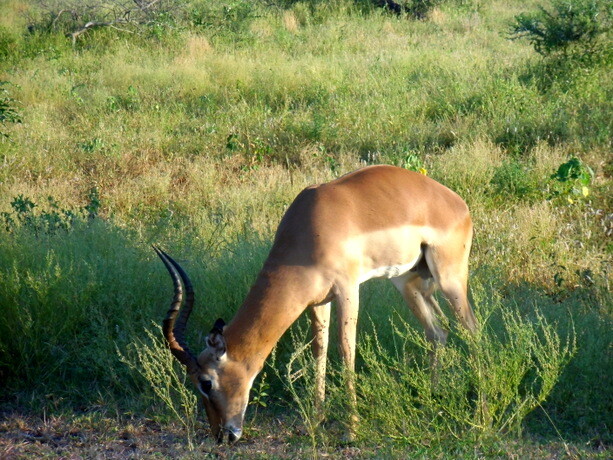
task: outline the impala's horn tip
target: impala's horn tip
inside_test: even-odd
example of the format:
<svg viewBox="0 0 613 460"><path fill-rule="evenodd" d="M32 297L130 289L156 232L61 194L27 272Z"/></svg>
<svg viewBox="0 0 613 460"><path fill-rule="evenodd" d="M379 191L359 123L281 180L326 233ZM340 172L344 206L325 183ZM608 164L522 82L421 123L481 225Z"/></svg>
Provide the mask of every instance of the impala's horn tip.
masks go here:
<svg viewBox="0 0 613 460"><path fill-rule="evenodd" d="M213 333L222 334L225 326L225 321L224 323L223 319L220 318L216 320L214 325L210 332Z"/></svg>

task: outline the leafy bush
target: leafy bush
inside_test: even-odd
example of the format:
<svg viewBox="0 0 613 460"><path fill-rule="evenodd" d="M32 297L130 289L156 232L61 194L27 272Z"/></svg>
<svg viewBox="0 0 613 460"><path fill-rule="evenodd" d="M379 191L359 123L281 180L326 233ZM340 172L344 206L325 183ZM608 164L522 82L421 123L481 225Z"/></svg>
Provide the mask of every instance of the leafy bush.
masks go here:
<svg viewBox="0 0 613 460"><path fill-rule="evenodd" d="M607 0L552 0L551 10L541 6L538 12L532 13L523 13L516 16L511 32L513 38L527 38L538 53L544 56L559 55L566 57L574 53L583 58L593 58L611 49L605 38L611 34L611 21L612 3Z"/></svg>
<svg viewBox="0 0 613 460"><path fill-rule="evenodd" d="M9 93L5 86L10 83L6 81L0 81L0 126L9 123L21 123L21 119L20 115L15 107L16 101L10 97ZM0 130L0 137L8 137L8 134ZM0 56L2 56L1 52Z"/></svg>
<svg viewBox="0 0 613 460"><path fill-rule="evenodd" d="M574 157L568 161L560 165L557 171L549 177L552 181L551 188L551 198L564 197L571 205L577 200L582 200L589 196L589 190L588 186L591 184L594 174L591 168L582 162L578 158Z"/></svg>
<svg viewBox="0 0 613 460"><path fill-rule="evenodd" d="M217 33L229 31L235 34L239 34L247 31L250 23L257 17L257 12L258 6L256 2L241 0L235 0L221 4L214 2L198 2L193 5L189 12L189 19L192 26L199 28L208 29Z"/></svg>
<svg viewBox="0 0 613 460"><path fill-rule="evenodd" d="M35 208L40 208L36 203L27 197L19 195L11 201L12 212L0 212L0 216L4 222L6 231L10 232L22 227L36 235L43 234L53 234L61 230L67 231L73 228L76 223L84 221L86 216L90 219L96 218L101 204L99 199L98 190L93 187L88 194L88 204L76 211L61 207L59 203L52 197L47 198L47 209L43 209L39 212L35 211Z"/></svg>

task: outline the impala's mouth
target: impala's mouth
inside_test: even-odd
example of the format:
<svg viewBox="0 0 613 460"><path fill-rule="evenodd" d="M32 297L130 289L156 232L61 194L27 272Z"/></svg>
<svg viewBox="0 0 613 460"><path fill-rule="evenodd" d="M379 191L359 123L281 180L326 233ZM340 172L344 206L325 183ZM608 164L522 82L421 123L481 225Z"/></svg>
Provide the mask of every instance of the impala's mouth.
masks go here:
<svg viewBox="0 0 613 460"><path fill-rule="evenodd" d="M217 436L217 440L218 444L222 444L225 440L227 434L227 440L228 444L232 444L236 442L241 438L242 434L242 430L234 427L228 427L220 430Z"/></svg>
<svg viewBox="0 0 613 460"><path fill-rule="evenodd" d="M228 444L233 444L239 440L242 435L242 429L234 427L235 426L226 426L222 431L223 435L221 436L224 437L227 433L227 440Z"/></svg>
<svg viewBox="0 0 613 460"><path fill-rule="evenodd" d="M242 434L242 430L238 429L229 429L227 430L228 434L228 444L232 444L238 441L240 438Z"/></svg>

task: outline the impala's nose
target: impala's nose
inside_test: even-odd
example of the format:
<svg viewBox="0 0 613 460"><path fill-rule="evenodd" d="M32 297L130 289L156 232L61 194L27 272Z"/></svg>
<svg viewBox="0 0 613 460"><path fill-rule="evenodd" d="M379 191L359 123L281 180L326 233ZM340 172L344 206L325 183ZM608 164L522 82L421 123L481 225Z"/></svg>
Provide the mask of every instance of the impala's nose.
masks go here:
<svg viewBox="0 0 613 460"><path fill-rule="evenodd" d="M230 444L234 443L239 440L242 434L242 430L239 428L231 427L227 427L226 430L228 433L228 443Z"/></svg>

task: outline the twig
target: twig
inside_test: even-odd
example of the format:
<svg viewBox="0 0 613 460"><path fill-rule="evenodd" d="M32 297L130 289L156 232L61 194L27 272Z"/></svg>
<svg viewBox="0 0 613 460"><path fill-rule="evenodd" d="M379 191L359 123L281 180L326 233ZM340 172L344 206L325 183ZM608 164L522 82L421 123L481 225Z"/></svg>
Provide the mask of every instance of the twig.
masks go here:
<svg viewBox="0 0 613 460"><path fill-rule="evenodd" d="M78 15L75 10L64 9L60 10L55 18L52 23L51 26L52 29L55 28L56 23L58 22L61 16L65 13L71 13L71 14L74 20L75 19L79 16Z"/></svg>
<svg viewBox="0 0 613 460"><path fill-rule="evenodd" d="M128 22L122 19L119 19L115 21L105 22L101 22L91 21L87 23L80 29L74 32L68 34L66 35L71 37L73 42L73 46L77 45L76 44L76 39L81 35L91 29L99 27L105 27L105 26L109 27L126 32L130 32L130 31L116 27L115 24L120 23L126 23Z"/></svg>

